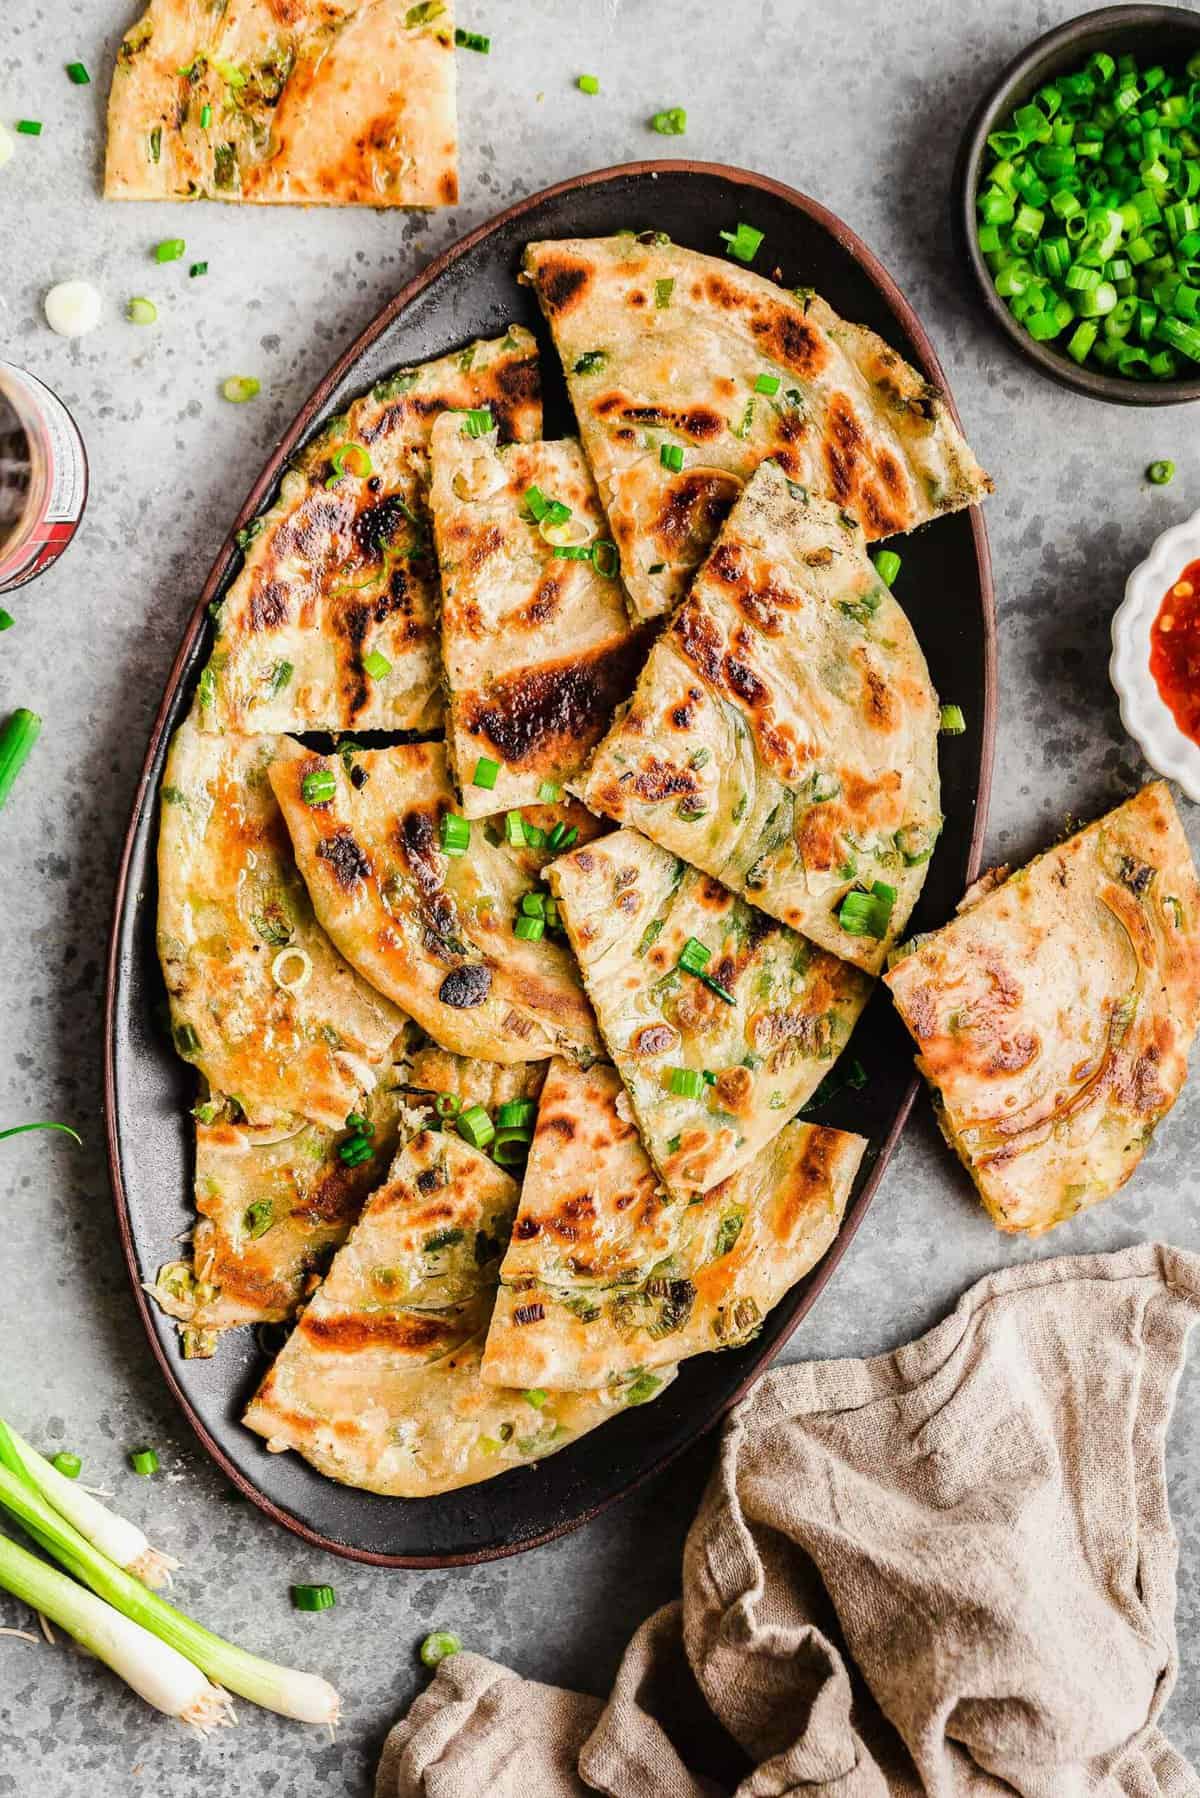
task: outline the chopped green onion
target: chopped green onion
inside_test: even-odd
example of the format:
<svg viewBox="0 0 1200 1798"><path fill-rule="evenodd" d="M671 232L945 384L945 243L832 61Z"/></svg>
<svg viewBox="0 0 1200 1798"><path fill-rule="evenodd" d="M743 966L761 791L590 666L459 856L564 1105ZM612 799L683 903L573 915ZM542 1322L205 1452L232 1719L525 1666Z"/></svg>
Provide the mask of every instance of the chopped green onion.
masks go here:
<svg viewBox="0 0 1200 1798"><path fill-rule="evenodd" d="M527 839L524 820L519 810L509 810L505 815L505 837L508 844L514 847L527 847Z"/></svg>
<svg viewBox="0 0 1200 1798"><path fill-rule="evenodd" d="M489 36L455 27L455 43L457 47L469 49L482 54L489 54L491 46L491 41Z"/></svg>
<svg viewBox="0 0 1200 1798"><path fill-rule="evenodd" d="M544 781L539 785L538 797L539 802L549 804L557 803L562 798L562 788L557 784L552 782Z"/></svg>
<svg viewBox="0 0 1200 1798"><path fill-rule="evenodd" d="M869 892L855 888L845 895L837 912L838 921L842 929L852 935L882 938L886 933L896 898L896 890L882 882L876 881Z"/></svg>
<svg viewBox="0 0 1200 1798"><path fill-rule="evenodd" d="M559 851L571 848L578 839L579 833L577 827L568 827L564 822L560 821L553 826L549 833L546 846L553 851Z"/></svg>
<svg viewBox="0 0 1200 1798"><path fill-rule="evenodd" d="M305 803L311 806L326 804L334 798L336 791L336 777L332 770L324 767L318 767L305 774L301 781L301 795Z"/></svg>
<svg viewBox="0 0 1200 1798"><path fill-rule="evenodd" d="M16 122L15 130L20 134L36 137L42 135L43 125L41 121L29 119L21 119Z"/></svg>
<svg viewBox="0 0 1200 1798"><path fill-rule="evenodd" d="M331 453L330 460L332 472L326 481L326 487L332 487L347 471L361 479L366 479L373 474L372 458L364 446L351 442L339 446Z"/></svg>
<svg viewBox="0 0 1200 1798"><path fill-rule="evenodd" d="M763 373L757 376L754 385L754 392L773 397L778 391L781 384L781 377Z"/></svg>
<svg viewBox="0 0 1200 1798"><path fill-rule="evenodd" d="M711 952L704 944L694 937L689 937L680 953L677 965L687 971L697 975L702 974L711 956Z"/></svg>
<svg viewBox="0 0 1200 1798"><path fill-rule="evenodd" d="M543 1389L534 1388L522 1391L522 1396L529 1405L538 1410L542 1409L548 1401L549 1394Z"/></svg>
<svg viewBox="0 0 1200 1798"><path fill-rule="evenodd" d="M662 466L673 472L682 471L685 454L681 445L664 442L660 447L660 462Z"/></svg>
<svg viewBox="0 0 1200 1798"><path fill-rule="evenodd" d="M234 376L226 379L222 385L221 390L224 398L231 403L245 403L257 396L262 386L256 377Z"/></svg>
<svg viewBox="0 0 1200 1798"><path fill-rule="evenodd" d="M0 632L5 631L13 627L15 621L10 613L4 608L0 607Z"/></svg>
<svg viewBox="0 0 1200 1798"><path fill-rule="evenodd" d="M675 107L660 111L654 115L650 122L651 129L662 135L685 135L687 124L687 114L685 108Z"/></svg>
<svg viewBox="0 0 1200 1798"><path fill-rule="evenodd" d="M156 305L145 296L137 296L130 299L126 308L126 317L130 322L140 326L149 326L157 320L158 314Z"/></svg>
<svg viewBox="0 0 1200 1798"><path fill-rule="evenodd" d="M730 1006L735 1006L737 1002L736 998L724 985L708 974L702 973L698 977L703 985Z"/></svg>
<svg viewBox="0 0 1200 1798"><path fill-rule="evenodd" d="M293 1584L290 1589L292 1604L295 1609L306 1612L320 1612L334 1607L336 1603L336 1595L333 1587L326 1584Z"/></svg>
<svg viewBox="0 0 1200 1798"><path fill-rule="evenodd" d="M745 264L751 263L763 241L764 233L743 222L739 222L735 232L720 231L719 236L726 243L727 254Z"/></svg>
<svg viewBox="0 0 1200 1798"><path fill-rule="evenodd" d="M155 248L155 259L159 264L181 259L185 252L186 247L185 240L181 238L173 238L159 242Z"/></svg>
<svg viewBox="0 0 1200 1798"><path fill-rule="evenodd" d="M876 553L872 558L877 573L881 581L891 589L901 567L901 558L895 551L885 550Z"/></svg>
<svg viewBox="0 0 1200 1798"><path fill-rule="evenodd" d="M522 894L518 910L523 914L529 916L544 917L548 896L539 890L532 890Z"/></svg>
<svg viewBox="0 0 1200 1798"><path fill-rule="evenodd" d="M505 1167L519 1167L527 1161L533 1135L527 1130L498 1131L490 1147L491 1158L499 1165Z"/></svg>
<svg viewBox="0 0 1200 1798"><path fill-rule="evenodd" d="M953 703L948 703L941 706L939 729L942 734L953 735L963 734L966 729L966 722L964 714L960 706Z"/></svg>
<svg viewBox="0 0 1200 1798"><path fill-rule="evenodd" d="M156 1452L151 1448L146 1447L138 1450L132 1451L129 1456L130 1466L135 1473L143 1477L149 1477L159 1470L159 1461Z"/></svg>
<svg viewBox="0 0 1200 1798"><path fill-rule="evenodd" d="M475 1104L460 1113L457 1119L457 1128L461 1136L472 1146L483 1150L496 1134L495 1126L486 1109L481 1104Z"/></svg>
<svg viewBox="0 0 1200 1798"><path fill-rule="evenodd" d="M456 857L465 854L470 844L471 824L466 818L451 812L443 815L440 827L440 846L443 853Z"/></svg>
<svg viewBox="0 0 1200 1798"><path fill-rule="evenodd" d="M74 1129L60 1122L40 1121L32 1123L8 1127L0 1131L0 1140L26 1133L44 1130L68 1134L77 1145L82 1146L82 1139Z"/></svg>
<svg viewBox="0 0 1200 1798"><path fill-rule="evenodd" d="M466 409L462 429L464 434L471 438L479 439L491 432L494 427L494 420L489 407Z"/></svg>
<svg viewBox="0 0 1200 1798"><path fill-rule="evenodd" d="M545 925L544 919L540 917L521 915L516 920L513 926L513 934L519 939L532 942L540 941L544 935Z"/></svg>
<svg viewBox="0 0 1200 1798"><path fill-rule="evenodd" d="M666 309L670 307L675 282L673 278L664 278L654 281L656 309Z"/></svg>
<svg viewBox="0 0 1200 1798"><path fill-rule="evenodd" d="M577 86L584 94L595 95L600 92L600 85L598 77L590 74L586 74L577 77Z"/></svg>
<svg viewBox="0 0 1200 1798"><path fill-rule="evenodd" d="M65 1478L73 1480L77 1479L82 1469L82 1462L81 1457L71 1451L60 1451L51 1458L51 1466Z"/></svg>
<svg viewBox="0 0 1200 1798"><path fill-rule="evenodd" d="M596 539L591 546L593 566L601 577L607 579L615 579L619 566L619 554L615 544L609 539Z"/></svg>
<svg viewBox="0 0 1200 1798"><path fill-rule="evenodd" d="M212 121L212 105L207 103L202 106L200 116L200 125L202 129L206 130L210 128Z"/></svg>
<svg viewBox="0 0 1200 1798"><path fill-rule="evenodd" d="M13 785L41 730L41 718L26 708L20 708L11 714L0 731L0 808L6 802Z"/></svg>
<svg viewBox="0 0 1200 1798"><path fill-rule="evenodd" d="M1174 462L1169 460L1158 460L1151 463L1146 470L1146 478L1153 485L1164 485L1169 483L1173 480L1176 470Z"/></svg>
<svg viewBox="0 0 1200 1798"><path fill-rule="evenodd" d="M668 1072L668 1084L670 1092L675 1095L693 1099L703 1097L707 1084L703 1071L682 1067L673 1067Z"/></svg>
<svg viewBox="0 0 1200 1798"><path fill-rule="evenodd" d="M207 274L209 266L207 260L194 263L189 267L189 277L194 278L199 277Z"/></svg>
<svg viewBox="0 0 1200 1798"><path fill-rule="evenodd" d="M487 790L494 789L500 770L500 763L491 758L481 756L477 760L472 777L472 784L476 787Z"/></svg>
<svg viewBox="0 0 1200 1798"><path fill-rule="evenodd" d="M572 369L573 374L582 375L598 372L604 367L608 359L607 352L600 350L593 350L583 353L575 362Z"/></svg>
<svg viewBox="0 0 1200 1798"><path fill-rule="evenodd" d="M578 561L593 561L593 545L560 545L556 544L551 546L552 555L557 558Z"/></svg>
<svg viewBox="0 0 1200 1798"><path fill-rule="evenodd" d="M429 1668L435 1668L443 1660L462 1651L463 1644L456 1634L445 1631L438 1631L428 1635L421 1644L419 1652L422 1663Z"/></svg>
<svg viewBox="0 0 1200 1798"><path fill-rule="evenodd" d="M496 1116L497 1127L501 1129L525 1129L535 1122L537 1114L537 1104L533 1100L520 1099L503 1103L498 1109Z"/></svg>
<svg viewBox="0 0 1200 1798"><path fill-rule="evenodd" d="M66 72L72 84L81 86L90 84L90 75L85 65L81 62L73 62L66 65Z"/></svg>
<svg viewBox="0 0 1200 1798"><path fill-rule="evenodd" d="M156 165L160 159L162 132L162 127L156 127L149 132L148 143L148 159Z"/></svg>

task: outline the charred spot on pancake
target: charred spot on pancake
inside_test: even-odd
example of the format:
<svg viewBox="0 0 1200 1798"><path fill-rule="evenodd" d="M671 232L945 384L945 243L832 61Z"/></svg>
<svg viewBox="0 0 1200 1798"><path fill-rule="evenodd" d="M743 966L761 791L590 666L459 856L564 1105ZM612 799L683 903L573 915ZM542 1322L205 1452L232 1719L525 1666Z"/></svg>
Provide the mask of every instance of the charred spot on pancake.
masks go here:
<svg viewBox="0 0 1200 1798"><path fill-rule="evenodd" d="M317 857L328 864L338 884L346 891L352 890L357 883L368 878L372 871L370 861L347 828L339 828L336 832L322 840L317 849Z"/></svg>
<svg viewBox="0 0 1200 1798"><path fill-rule="evenodd" d="M364 1316L345 1315L328 1317L314 1316L311 1308L303 1317L299 1327L305 1337L334 1352L357 1353L376 1346L414 1351L442 1346L462 1336L460 1326L436 1313L403 1312L398 1314L380 1312Z"/></svg>
<svg viewBox="0 0 1200 1798"><path fill-rule="evenodd" d="M888 507L874 486L865 484L860 489L857 501L867 533L873 537L888 535L903 528L905 520L902 516Z"/></svg>
<svg viewBox="0 0 1200 1798"><path fill-rule="evenodd" d="M520 360L501 363L494 371L494 384L490 399L490 406L498 425L501 438L510 442L520 436L521 415L537 405L541 395L539 368L536 357L525 357Z"/></svg>
<svg viewBox="0 0 1200 1798"><path fill-rule="evenodd" d="M442 1172L438 1167L430 1167L421 1170L417 1175L416 1184L418 1191L426 1195L439 1189L444 1183Z"/></svg>
<svg viewBox="0 0 1200 1798"><path fill-rule="evenodd" d="M638 308L644 307L647 302L645 293L638 289L632 289L627 296L627 302L631 307Z"/></svg>
<svg viewBox="0 0 1200 1798"><path fill-rule="evenodd" d="M724 662L725 681L730 690L751 707L758 707L764 704L769 696L767 688L745 661L727 653Z"/></svg>
<svg viewBox="0 0 1200 1798"><path fill-rule="evenodd" d="M457 203L459 190L457 176L453 169L445 169L439 178L438 184L439 198L443 204L452 205Z"/></svg>
<svg viewBox="0 0 1200 1798"><path fill-rule="evenodd" d="M629 783L637 797L649 803L654 803L671 798L696 798L700 790L696 775L690 769L673 767L652 754L646 758L642 766L632 777Z"/></svg>
<svg viewBox="0 0 1200 1798"><path fill-rule="evenodd" d="M644 652L645 632L635 632L613 644L603 646L581 657L503 677L481 694L469 697L463 703L462 724L470 733L487 739L508 766L519 769L530 763L568 766L578 759L578 751L590 749L603 733L617 704L628 695Z"/></svg>
<svg viewBox="0 0 1200 1798"><path fill-rule="evenodd" d="M715 1093L724 1108L736 1112L743 1110L747 1105L752 1094L754 1082L750 1070L743 1066L736 1066L722 1071L717 1077L715 1084Z"/></svg>
<svg viewBox="0 0 1200 1798"><path fill-rule="evenodd" d="M776 361L788 367L803 378L813 378L822 370L829 356L820 332L801 314L783 302L768 304L762 312L751 320L751 328L761 347Z"/></svg>
<svg viewBox="0 0 1200 1798"><path fill-rule="evenodd" d="M519 1241L528 1241L533 1239L540 1233L541 1227L540 1221L531 1216L527 1215L518 1219L514 1226L513 1233L514 1238Z"/></svg>
<svg viewBox="0 0 1200 1798"><path fill-rule="evenodd" d="M392 540L407 524L407 508L402 496L391 494L374 504L363 508L354 519L353 534L356 545L364 559L370 561L380 561Z"/></svg>
<svg viewBox="0 0 1200 1798"><path fill-rule="evenodd" d="M535 271L534 277L540 300L548 312L557 316L571 310L579 301L591 281L591 272L587 266L560 254L544 257Z"/></svg>
<svg viewBox="0 0 1200 1798"><path fill-rule="evenodd" d="M484 1003L489 994L492 980L491 970L483 964L475 963L461 966L451 971L442 982L437 996L443 1004L456 1009L469 1009Z"/></svg>
<svg viewBox="0 0 1200 1798"><path fill-rule="evenodd" d="M674 407L650 405L623 405L622 416L631 424L649 426L668 427L697 441L704 442L720 436L725 428L725 420L712 408L697 404L689 407Z"/></svg>
<svg viewBox="0 0 1200 1798"><path fill-rule="evenodd" d="M722 543L716 547L706 569L706 574L730 585L738 585L742 580L745 572L741 553L734 545Z"/></svg>
<svg viewBox="0 0 1200 1798"><path fill-rule="evenodd" d="M710 302L719 309L730 311L738 310L743 304L743 294L722 275L712 273L705 278L705 291Z"/></svg>
<svg viewBox="0 0 1200 1798"><path fill-rule="evenodd" d="M309 562L320 563L331 556L335 547L334 540L347 519L350 503L325 494L323 489L321 495L307 497L294 514L280 526L274 537L272 547L277 557L282 559L294 554Z"/></svg>
<svg viewBox="0 0 1200 1798"><path fill-rule="evenodd" d="M652 523L653 540L670 558L679 562L698 561L713 540L729 513L740 487L737 477L714 470L694 470L685 472L666 484L663 490L658 512Z"/></svg>
<svg viewBox="0 0 1200 1798"><path fill-rule="evenodd" d="M892 729L896 721L894 697L888 683L876 669L868 667L864 670L865 694L865 711L868 722L881 729Z"/></svg>
<svg viewBox="0 0 1200 1798"><path fill-rule="evenodd" d="M682 654L713 687L719 686L721 678L723 642L718 625L702 608L695 599L690 599L681 608L670 628Z"/></svg>
<svg viewBox="0 0 1200 1798"><path fill-rule="evenodd" d="M414 809L402 815L396 833L397 841L415 881L423 895L428 896L441 890L443 883L443 876L436 841L433 819L427 811Z"/></svg>
<svg viewBox="0 0 1200 1798"><path fill-rule="evenodd" d="M287 591L280 582L270 581L252 594L249 610L249 627L255 631L277 628L287 622L289 612Z"/></svg>

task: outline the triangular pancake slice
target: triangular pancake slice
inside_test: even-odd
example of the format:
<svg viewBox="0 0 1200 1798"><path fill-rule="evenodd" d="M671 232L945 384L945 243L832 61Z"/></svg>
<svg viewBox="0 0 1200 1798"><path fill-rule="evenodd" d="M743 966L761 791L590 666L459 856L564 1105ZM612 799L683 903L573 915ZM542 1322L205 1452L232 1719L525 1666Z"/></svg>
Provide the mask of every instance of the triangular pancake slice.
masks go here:
<svg viewBox="0 0 1200 1798"><path fill-rule="evenodd" d="M611 1058L622 1078L647 1150L671 1192L686 1196L706 1191L751 1161L811 1095L844 1046L871 989L868 977L752 908L709 876L698 872L632 829L623 829L560 858L546 871Z"/></svg>
<svg viewBox="0 0 1200 1798"><path fill-rule="evenodd" d="M442 650L449 701L447 744L451 767L468 818L538 801L546 784L555 786L577 773L630 690L643 653L645 635L632 629L613 553L593 550L608 530L582 450L574 440L499 445L494 434L472 439L456 417L443 416L433 428L431 506L442 584ZM592 560L575 552L592 548Z"/></svg>
<svg viewBox="0 0 1200 1798"><path fill-rule="evenodd" d="M629 1118L628 1101L616 1070L599 1063L586 1070L556 1060L548 1071L513 1234L501 1268L501 1286L483 1354L482 1377L503 1386L604 1389L613 1379L747 1341L779 1300L816 1264L835 1238L866 1142L857 1136L796 1121L788 1124L749 1164L690 1204L668 1198Z"/></svg>
<svg viewBox="0 0 1200 1798"><path fill-rule="evenodd" d="M444 851L443 821L458 809L440 742L323 758L287 741L273 763L271 776L316 913L340 951L367 981L407 1011L438 1045L457 1053L499 1063L545 1059L555 1053L589 1057L600 1050L594 1021L567 945L547 932L535 941L516 934L523 895L531 893L552 850L510 846L506 819L475 821L462 854ZM599 825L580 805L534 807L523 816L540 831L567 822L584 836ZM331 782L331 797L312 798L314 779Z"/></svg>
<svg viewBox="0 0 1200 1798"><path fill-rule="evenodd" d="M306 1118L335 1129L363 1102L406 1019L404 1013L361 978L336 950L314 916L267 773L278 740L264 737L212 736L196 728L193 715L175 733L164 770L158 850L158 949L168 993L176 1049L203 1074L216 1097L234 1100L247 1123L270 1126Z"/></svg>
<svg viewBox="0 0 1200 1798"><path fill-rule="evenodd" d="M697 254L650 234L531 243L523 264L553 331L587 454L620 552L623 575L637 616L649 618L668 612L684 592L738 489L763 459L776 457L792 478L855 515L870 538L884 537L978 501L991 490L942 395L872 331L846 322L809 289L787 291L734 261Z"/></svg>
<svg viewBox="0 0 1200 1798"><path fill-rule="evenodd" d="M434 730L442 720L441 670L437 634L437 569L427 508L429 437L433 422L444 410L487 409L504 438L532 438L540 434L541 410L536 348L531 334L515 326L504 336L390 375L327 424L284 473L275 503L240 534L245 560L218 610L216 641L199 686L200 718L205 729L251 731Z"/></svg>
<svg viewBox="0 0 1200 1798"><path fill-rule="evenodd" d="M504 1067L449 1055L419 1039L381 1078L360 1107L363 1122L336 1132L315 1124L260 1128L218 1118L196 1125L195 1199L198 1216L190 1257L161 1267L152 1292L160 1307L179 1320L185 1357L210 1356L222 1331L241 1325L283 1322L290 1319L358 1218L367 1195L380 1184L395 1153L401 1131L434 1119L437 1096L452 1095L461 1110L480 1103L491 1114L505 1101L537 1096L544 1071L539 1063ZM216 1107L197 1107L206 1116Z"/></svg>
<svg viewBox="0 0 1200 1798"><path fill-rule="evenodd" d="M1000 1229L1038 1235L1111 1194L1128 1179L1185 1081L1188 1053L1200 1019L1200 888L1186 838L1166 783L1154 781L1120 807L1009 877L981 882L946 928L912 939L885 977L898 1009L919 1047L917 1066L931 1083L940 1126L967 1168L993 1221Z"/></svg>
<svg viewBox="0 0 1200 1798"><path fill-rule="evenodd" d="M459 1139L423 1130L400 1150L385 1185L376 1192L246 1412L244 1421L276 1452L294 1448L330 1479L388 1496L423 1497L475 1483L551 1454L622 1410L657 1395L673 1372L640 1372L599 1391L579 1394L485 1386L479 1370L501 1256L515 1209L518 1189L507 1174Z"/></svg>
<svg viewBox="0 0 1200 1798"><path fill-rule="evenodd" d="M751 478L684 602L652 649L630 706L597 750L581 790L589 806L630 824L841 957L876 972L915 906L941 826L937 756L939 708L920 646L905 613L876 573L853 519L791 484L777 463L767 462Z"/></svg>
<svg viewBox="0 0 1200 1798"><path fill-rule="evenodd" d="M153 0L118 49L109 106L105 197L123 199L211 199L265 203L430 207L454 204L458 196L453 0L423 6L401 0Z"/></svg>

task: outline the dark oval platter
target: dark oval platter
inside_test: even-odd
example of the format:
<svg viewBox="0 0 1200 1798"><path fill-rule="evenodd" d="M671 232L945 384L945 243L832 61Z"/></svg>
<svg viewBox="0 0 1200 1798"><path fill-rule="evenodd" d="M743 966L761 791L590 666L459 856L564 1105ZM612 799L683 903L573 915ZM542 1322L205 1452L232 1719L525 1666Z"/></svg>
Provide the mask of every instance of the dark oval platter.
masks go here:
<svg viewBox="0 0 1200 1798"><path fill-rule="evenodd" d="M697 251L721 253L719 233L745 219L765 234L755 266L788 284L811 284L845 317L871 326L944 389L944 376L919 321L881 264L836 216L799 192L744 170L694 163L643 163L597 172L533 195L470 234L397 295L331 369L274 451L230 529L185 633L152 733L123 853L109 955L106 1005L106 1121L117 1221L142 1321L165 1378L204 1446L235 1485L267 1514L315 1545L364 1561L397 1566L448 1565L520 1552L585 1522L664 1465L715 1424L780 1348L829 1280L864 1216L915 1096L911 1047L881 988L866 1011L849 1049L869 1074L866 1087L832 1096L816 1116L867 1135L871 1142L838 1241L822 1263L771 1313L758 1339L742 1350L690 1360L663 1398L621 1416L554 1457L472 1488L423 1501L384 1499L325 1480L295 1454L271 1455L238 1418L266 1364L250 1330L231 1333L211 1360L183 1361L172 1322L158 1312L142 1290L191 1224L190 1070L173 1053L155 948L157 795L168 739L187 711L211 641L207 605L223 593L240 563L233 534L270 500L290 455L351 397L395 368L439 355L517 320L535 330L543 348L547 437L573 429L557 360L531 294L515 280L524 244L537 239L656 228ZM978 869L992 760L995 701L994 611L987 540L981 514L972 508L906 537L897 594L913 620L938 691L962 705L968 731L942 743L944 829L913 929L942 922Z"/></svg>

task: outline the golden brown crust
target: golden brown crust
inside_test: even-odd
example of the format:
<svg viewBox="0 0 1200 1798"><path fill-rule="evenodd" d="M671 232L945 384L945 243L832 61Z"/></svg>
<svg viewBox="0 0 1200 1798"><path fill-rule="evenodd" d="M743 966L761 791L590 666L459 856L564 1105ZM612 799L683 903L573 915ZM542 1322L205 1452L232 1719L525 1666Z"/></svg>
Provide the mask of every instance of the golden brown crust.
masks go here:
<svg viewBox="0 0 1200 1798"><path fill-rule="evenodd" d="M1168 787L1156 781L1114 811L984 894L942 930L922 937L885 977L920 1050L917 1063L934 1087L943 1129L971 1173L992 1218L1001 1229L1039 1234L1116 1190L1135 1168L1159 1119L1171 1108L1186 1075L1187 1056L1200 1016L1200 888Z"/></svg>

